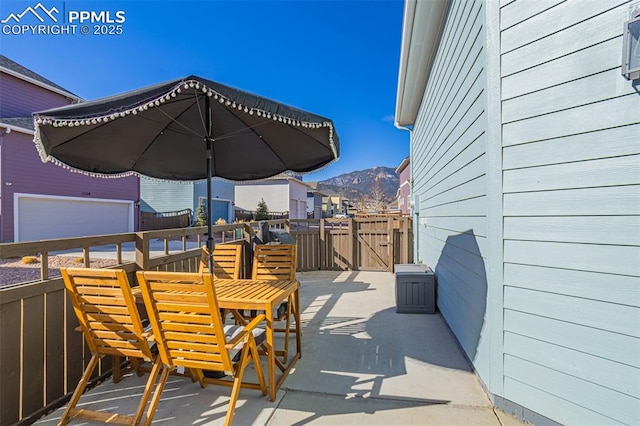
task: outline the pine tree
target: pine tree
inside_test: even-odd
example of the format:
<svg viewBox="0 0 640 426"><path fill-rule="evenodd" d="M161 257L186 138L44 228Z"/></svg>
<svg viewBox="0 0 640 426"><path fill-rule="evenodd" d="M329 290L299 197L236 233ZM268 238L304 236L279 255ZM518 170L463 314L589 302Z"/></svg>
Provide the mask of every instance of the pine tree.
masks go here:
<svg viewBox="0 0 640 426"><path fill-rule="evenodd" d="M207 213L206 204L205 200L201 200L197 210L196 213L196 225L199 226L206 226L207 224Z"/></svg>
<svg viewBox="0 0 640 426"><path fill-rule="evenodd" d="M268 220L269 218L269 211L266 203L263 198L262 200L258 203L255 216L255 220Z"/></svg>

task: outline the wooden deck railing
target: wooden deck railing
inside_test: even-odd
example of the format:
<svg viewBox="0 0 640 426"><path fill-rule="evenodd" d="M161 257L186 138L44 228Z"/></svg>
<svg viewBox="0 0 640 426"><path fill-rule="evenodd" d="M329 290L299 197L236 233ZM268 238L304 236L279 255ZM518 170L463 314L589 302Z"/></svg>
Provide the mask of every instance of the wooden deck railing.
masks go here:
<svg viewBox="0 0 640 426"><path fill-rule="evenodd" d="M48 260L50 256L72 251L88 266L110 245L116 266L128 271L131 282L135 284L135 271L146 269L197 272L200 255L200 247L205 241L206 227L186 228L44 241L0 244L0 258L16 258L39 254L41 263L39 280L0 288L0 425L30 424L47 411L66 403L90 357L85 346L81 333L75 332L77 321L64 290L62 279L49 271ZM411 263L412 234L410 218L291 220L285 219L269 221L271 229L290 232L297 242L297 271L324 270L347 270L370 269L391 271L394 263ZM215 243L240 243L245 245L245 276L249 275L251 238L257 228L256 222L213 226ZM110 360L105 358L94 375L94 380L104 379L111 371Z"/></svg>

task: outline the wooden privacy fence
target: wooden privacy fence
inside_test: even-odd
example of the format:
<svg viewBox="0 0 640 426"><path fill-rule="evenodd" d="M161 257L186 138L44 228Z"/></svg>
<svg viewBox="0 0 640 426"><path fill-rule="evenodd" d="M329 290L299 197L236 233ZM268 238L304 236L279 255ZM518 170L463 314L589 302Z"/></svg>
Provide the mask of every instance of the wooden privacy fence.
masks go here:
<svg viewBox="0 0 640 426"><path fill-rule="evenodd" d="M378 218L316 219L288 221L290 230L298 246L298 271L321 270L354 270L393 271L393 265L399 263L413 263L413 233L411 217L390 217Z"/></svg>
<svg viewBox="0 0 640 426"><path fill-rule="evenodd" d="M206 227L184 228L79 238L0 244L0 258L18 258L39 253L41 265L39 280L0 288L0 425L31 424L44 413L66 403L90 358L82 334L74 331L78 323L65 291L62 279L48 269L48 256L64 251L80 252L73 255L87 267L107 248L111 247L114 266L125 269L129 275L130 282L135 283L135 270L159 270L197 272L201 252L200 247L206 241ZM412 263L412 228L410 218L370 219L275 220L269 222L272 230L291 233L297 244L297 271L326 270L380 270L391 271L394 263ZM243 276L250 277L251 238L257 228L257 223L238 223L213 227L215 244L228 243L245 245ZM111 372L110 359L104 358L94 374L93 380L105 379Z"/></svg>
<svg viewBox="0 0 640 426"><path fill-rule="evenodd" d="M191 225L192 209L185 209L185 210L166 212L148 212L140 211L140 225L141 231L189 227Z"/></svg>

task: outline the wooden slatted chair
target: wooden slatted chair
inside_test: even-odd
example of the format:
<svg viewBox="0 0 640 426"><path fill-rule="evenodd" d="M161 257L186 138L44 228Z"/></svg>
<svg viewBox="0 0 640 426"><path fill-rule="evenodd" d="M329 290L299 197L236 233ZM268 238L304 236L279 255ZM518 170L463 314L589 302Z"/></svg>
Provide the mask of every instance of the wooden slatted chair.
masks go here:
<svg viewBox="0 0 640 426"><path fill-rule="evenodd" d="M255 245L254 258L252 269L252 279L269 280L294 280L296 271L296 244L277 244L269 245Z"/></svg>
<svg viewBox="0 0 640 426"><path fill-rule="evenodd" d="M82 417L88 419L120 424L138 425L141 421L155 382L160 371L159 359L150 349L149 341L152 332L144 330L125 270L118 269L61 268L61 273L73 307L92 356L63 414L60 425L65 425L72 417ZM151 372L136 411L134 415L125 415L75 408L100 358L106 355L136 359L144 359L153 361ZM146 422L150 424L155 411L148 410Z"/></svg>
<svg viewBox="0 0 640 426"><path fill-rule="evenodd" d="M296 264L297 246L294 244L278 244L272 245L255 245L253 264L252 267L252 279L259 280L296 280ZM274 331L279 332L284 332L284 350L275 352L282 357L285 362L287 360L291 322L294 307L293 296L290 296L287 301L282 303L274 314L274 321L285 321L285 328L275 328Z"/></svg>
<svg viewBox="0 0 640 426"><path fill-rule="evenodd" d="M247 325L224 325L220 314L212 276L207 273L202 274L148 271L139 271L137 275L164 369L157 388L151 402L151 406L155 411L169 374L172 370L182 367L190 369L204 388L208 383L233 386L224 425L230 425L233 418L240 387L259 389L266 395L266 384L259 359L256 341L264 337L264 330L256 326L265 319L264 315L257 317ZM243 374L250 361L254 362L259 384L243 383ZM203 370L222 372L231 377L233 381L204 377Z"/></svg>
<svg viewBox="0 0 640 426"><path fill-rule="evenodd" d="M214 247L213 259L214 269L214 278L221 279L240 279L240 268L242 261L242 245L238 244L219 244ZM209 252L206 246L203 245L201 258L199 266L199 273L209 272ZM223 322L226 317L227 311L223 309L221 312Z"/></svg>
<svg viewBox="0 0 640 426"><path fill-rule="evenodd" d="M238 244L219 244L215 246L213 255L214 271L214 277L220 279L240 279L240 268L242 261L242 245ZM209 252L206 246L202 246L202 253L199 270L199 273L209 272L208 261Z"/></svg>

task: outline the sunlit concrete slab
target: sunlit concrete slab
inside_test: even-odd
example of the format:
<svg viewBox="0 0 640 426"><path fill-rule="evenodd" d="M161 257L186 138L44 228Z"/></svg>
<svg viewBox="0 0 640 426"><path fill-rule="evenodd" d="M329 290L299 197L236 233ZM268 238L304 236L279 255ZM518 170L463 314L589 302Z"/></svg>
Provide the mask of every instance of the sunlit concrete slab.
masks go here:
<svg viewBox="0 0 640 426"><path fill-rule="evenodd" d="M318 271L297 274L301 284L303 344L302 356L272 403L258 391L241 389L233 423L239 425L366 424L511 425L521 424L518 420L494 409L451 332L439 314L399 314L395 312L394 275L386 272L344 272ZM230 388L211 385L204 389L187 378L171 377L154 418L154 424L177 425L219 425L224 421ZM115 385L109 380L86 393L80 401L86 408L106 410L125 414L133 412L146 379L132 375ZM44 425L55 425L63 411L59 410L37 422ZM256 372L250 369L247 377L254 381ZM70 425L92 424L75 419Z"/></svg>
<svg viewBox="0 0 640 426"><path fill-rule="evenodd" d="M398 314L395 310L395 287L393 274L383 272L347 272L339 273L322 271L304 274L303 295L304 353L295 370L284 385L289 389L342 394L361 397L406 398L421 401L439 401L443 403L490 407L490 402L449 329L439 314Z"/></svg>
<svg viewBox="0 0 640 426"><path fill-rule="evenodd" d="M300 425L306 424L319 425L477 425L501 425L491 408L423 402L419 402L371 398L347 397L343 396L289 391L273 415L269 423L270 426Z"/></svg>

